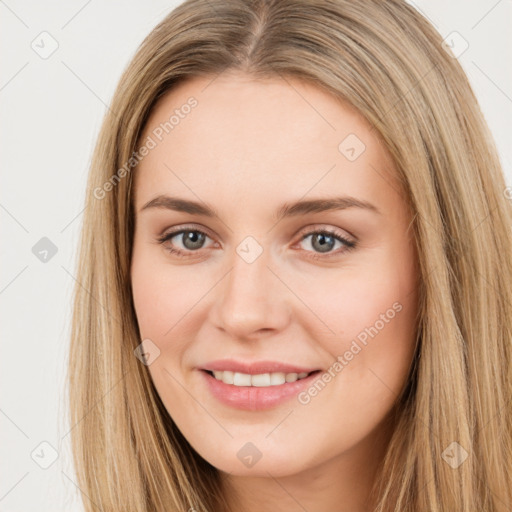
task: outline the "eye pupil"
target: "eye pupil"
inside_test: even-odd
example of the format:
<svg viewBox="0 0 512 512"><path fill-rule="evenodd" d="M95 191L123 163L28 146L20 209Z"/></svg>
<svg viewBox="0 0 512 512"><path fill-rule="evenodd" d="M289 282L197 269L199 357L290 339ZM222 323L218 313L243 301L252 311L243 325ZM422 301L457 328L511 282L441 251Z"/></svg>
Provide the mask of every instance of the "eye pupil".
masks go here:
<svg viewBox="0 0 512 512"><path fill-rule="evenodd" d="M188 249L198 249L203 245L205 236L204 234L196 231L183 231L183 245Z"/></svg>
<svg viewBox="0 0 512 512"><path fill-rule="evenodd" d="M312 241L312 246L320 252L327 252L332 249L335 243L334 237L326 234L319 233L314 235ZM318 244L314 243L318 240Z"/></svg>

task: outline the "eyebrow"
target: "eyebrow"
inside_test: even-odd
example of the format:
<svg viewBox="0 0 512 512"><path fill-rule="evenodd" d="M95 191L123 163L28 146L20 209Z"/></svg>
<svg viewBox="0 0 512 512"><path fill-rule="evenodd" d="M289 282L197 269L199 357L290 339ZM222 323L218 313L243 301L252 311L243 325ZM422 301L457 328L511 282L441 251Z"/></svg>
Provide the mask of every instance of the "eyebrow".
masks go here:
<svg viewBox="0 0 512 512"><path fill-rule="evenodd" d="M352 208L359 208L368 210L378 214L382 214L380 210L370 202L350 196L344 196L342 197L335 197L301 200L291 203L286 203L279 208L276 213L276 218L279 220L284 218L314 213ZM139 211L140 212L153 208L160 208L183 212L193 215L209 217L218 217L218 212L211 206L206 203L183 199L166 195L159 195L145 204Z"/></svg>

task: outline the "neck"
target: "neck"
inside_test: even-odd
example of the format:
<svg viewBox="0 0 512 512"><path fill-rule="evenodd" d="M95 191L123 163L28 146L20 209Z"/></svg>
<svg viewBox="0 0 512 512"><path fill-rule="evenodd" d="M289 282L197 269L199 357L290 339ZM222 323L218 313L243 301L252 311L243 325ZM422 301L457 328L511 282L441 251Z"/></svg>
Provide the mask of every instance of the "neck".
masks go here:
<svg viewBox="0 0 512 512"><path fill-rule="evenodd" d="M269 472L264 476L239 476L220 472L221 487L227 503L229 512L259 512L278 508L282 512L305 510L315 512L330 510L334 512L370 512L376 504L372 502L371 491L376 478L379 465L383 458L389 441L390 429L381 426L348 451L324 461L320 464L296 474L276 477Z"/></svg>

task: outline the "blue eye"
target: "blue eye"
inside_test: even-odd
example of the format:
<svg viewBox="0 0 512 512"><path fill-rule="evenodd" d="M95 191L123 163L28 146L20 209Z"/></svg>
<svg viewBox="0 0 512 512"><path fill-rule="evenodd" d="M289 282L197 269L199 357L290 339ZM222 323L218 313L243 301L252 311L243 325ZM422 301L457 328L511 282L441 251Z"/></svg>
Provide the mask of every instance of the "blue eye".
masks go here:
<svg viewBox="0 0 512 512"><path fill-rule="evenodd" d="M186 252L196 252L204 246L205 239L210 237L204 232L197 229L191 229L185 230L181 230L167 233L158 238L159 243L163 244L170 241L174 238L181 236L181 243L185 250L172 247L172 245L166 247L170 252L179 256L184 256Z"/></svg>
<svg viewBox="0 0 512 512"><path fill-rule="evenodd" d="M312 231L302 236L301 242L311 237L310 245L313 249L313 251L306 251L315 253L310 256L316 259L320 259L326 257L334 256L352 249L356 247L356 243L347 239L334 231L324 230L317 231ZM341 244L342 250L333 251L337 243Z"/></svg>
<svg viewBox="0 0 512 512"><path fill-rule="evenodd" d="M303 234L300 243L311 237L310 245L314 250L306 250L307 253L312 253L308 257L315 259L324 259L344 253L356 247L356 242L349 240L336 231L322 230L317 230ZM166 250L178 257L184 257L191 256L204 248L206 239L211 239L206 232L199 229L179 229L165 234L157 238L159 243L165 246ZM174 238L181 239L181 248L176 248L172 242ZM339 244L338 250L334 250L337 244Z"/></svg>

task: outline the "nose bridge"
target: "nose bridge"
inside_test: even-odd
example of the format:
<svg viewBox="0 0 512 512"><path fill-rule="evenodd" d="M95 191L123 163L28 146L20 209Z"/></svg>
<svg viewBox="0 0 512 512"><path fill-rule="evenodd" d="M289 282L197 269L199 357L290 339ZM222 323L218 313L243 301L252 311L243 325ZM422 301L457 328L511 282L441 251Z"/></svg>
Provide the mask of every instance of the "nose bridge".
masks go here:
<svg viewBox="0 0 512 512"><path fill-rule="evenodd" d="M258 331L270 329L282 329L289 320L289 305L285 290L283 286L268 267L271 263L269 253L253 237L247 237L238 246L232 256L231 263L231 270L227 276L223 285L219 290L219 296L215 307L217 312L215 316L218 327L230 332L233 336L241 338L249 336Z"/></svg>

